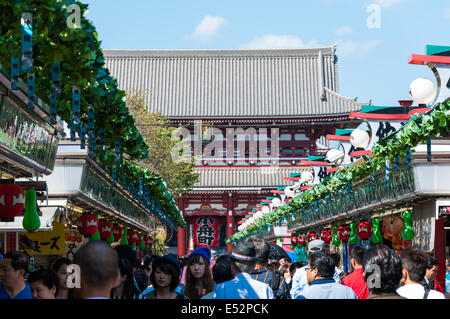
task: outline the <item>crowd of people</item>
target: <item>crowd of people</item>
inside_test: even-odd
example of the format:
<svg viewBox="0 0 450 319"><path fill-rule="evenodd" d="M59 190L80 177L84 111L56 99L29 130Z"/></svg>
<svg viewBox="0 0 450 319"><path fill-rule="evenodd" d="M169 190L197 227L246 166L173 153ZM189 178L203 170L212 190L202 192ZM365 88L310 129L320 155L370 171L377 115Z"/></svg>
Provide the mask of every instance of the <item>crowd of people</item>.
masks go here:
<svg viewBox="0 0 450 319"><path fill-rule="evenodd" d="M113 247L102 241L91 241L79 248L72 261L66 258L57 259L49 269L40 269L29 274L29 261L26 255L18 251L5 254L0 265L0 299L444 299L446 295L433 289L439 262L416 249L407 249L398 253L383 245L374 245L368 248L353 246L350 253L351 273L340 271L340 256L327 251L325 243L319 239L309 242L306 262L292 262L291 258L270 259L270 244L258 236L252 236L236 244L229 254L212 257L209 248L201 247L193 251L185 258L179 258L175 255L137 257L135 250L125 244ZM73 264L80 268L79 286L75 288L70 287L68 267ZM446 270L450 273L450 267L447 260Z"/></svg>

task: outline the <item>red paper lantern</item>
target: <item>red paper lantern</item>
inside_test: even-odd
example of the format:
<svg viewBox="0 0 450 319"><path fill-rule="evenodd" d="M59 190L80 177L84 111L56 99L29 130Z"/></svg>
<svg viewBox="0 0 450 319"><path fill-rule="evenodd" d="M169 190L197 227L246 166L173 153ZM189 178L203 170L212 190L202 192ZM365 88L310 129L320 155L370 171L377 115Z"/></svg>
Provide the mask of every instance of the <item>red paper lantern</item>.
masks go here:
<svg viewBox="0 0 450 319"><path fill-rule="evenodd" d="M98 229L98 219L92 214L87 213L83 213L83 215L79 217L77 224L78 228L78 231L85 236L90 236L94 234Z"/></svg>
<svg viewBox="0 0 450 319"><path fill-rule="evenodd" d="M114 239L115 241L119 241L122 238L123 234L123 229L120 225L116 224L113 227L113 233Z"/></svg>
<svg viewBox="0 0 450 319"><path fill-rule="evenodd" d="M298 242L300 246L306 246L307 242L307 236L305 235L299 235L298 238Z"/></svg>
<svg viewBox="0 0 450 319"><path fill-rule="evenodd" d="M297 247L298 243L298 238L296 236L292 236L291 239L291 249L295 249L293 248Z"/></svg>
<svg viewBox="0 0 450 319"><path fill-rule="evenodd" d="M136 232L137 238L136 244L139 245L140 245L143 239L141 233L137 233Z"/></svg>
<svg viewBox="0 0 450 319"><path fill-rule="evenodd" d="M99 228L100 238L103 240L105 240L111 236L113 229L111 223L106 220L101 220L99 223Z"/></svg>
<svg viewBox="0 0 450 319"><path fill-rule="evenodd" d="M365 240L369 239L372 235L373 230L373 226L371 222L366 221L362 221L357 224L357 228L356 229L357 235L360 239Z"/></svg>
<svg viewBox="0 0 450 319"><path fill-rule="evenodd" d="M15 184L0 184L0 221L10 222L14 220L15 217L21 214L25 207L25 194L23 189L19 185Z"/></svg>
<svg viewBox="0 0 450 319"><path fill-rule="evenodd" d="M136 231L130 229L127 233L127 239L129 243L129 245L136 244L137 244L139 239L138 234Z"/></svg>
<svg viewBox="0 0 450 319"><path fill-rule="evenodd" d="M145 241L146 239L145 246L151 248L152 244L153 246L153 241L152 237L147 237L146 236Z"/></svg>
<svg viewBox="0 0 450 319"><path fill-rule="evenodd" d="M311 233L309 233L308 236L308 242L310 242L314 240L319 238L319 235L317 233L313 232Z"/></svg>
<svg viewBox="0 0 450 319"><path fill-rule="evenodd" d="M351 231L349 226L339 226L338 231L338 236L339 240L340 240L345 243L349 241Z"/></svg>
<svg viewBox="0 0 450 319"><path fill-rule="evenodd" d="M332 235L331 230L323 230L321 233L320 237L324 242L328 243L332 241Z"/></svg>

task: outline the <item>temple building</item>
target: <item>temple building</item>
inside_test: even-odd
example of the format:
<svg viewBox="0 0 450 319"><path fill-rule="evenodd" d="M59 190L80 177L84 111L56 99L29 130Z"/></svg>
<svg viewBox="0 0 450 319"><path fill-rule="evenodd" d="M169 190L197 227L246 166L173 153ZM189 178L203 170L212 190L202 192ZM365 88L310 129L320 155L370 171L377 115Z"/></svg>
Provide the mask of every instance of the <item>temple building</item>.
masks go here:
<svg viewBox="0 0 450 319"><path fill-rule="evenodd" d="M337 128L356 128L362 121L349 117L350 112L359 112L362 105L370 105L370 102L359 102L355 99L339 95L338 64L335 46L306 49L241 50L103 50L106 66L117 80L121 90L144 91L146 105L150 113L159 112L170 119L170 123L184 127L181 137L191 145L189 156L195 156L200 180L193 189L178 199L178 205L188 225L186 229L177 228L178 255L183 255L197 246L208 246L219 251L230 250L232 245L225 245L225 239L236 232L238 221L267 198L275 195L273 191L293 184L289 177L307 170L313 171L309 162L324 155L328 149L326 135L335 134ZM320 171L320 179L327 177L325 169Z"/></svg>

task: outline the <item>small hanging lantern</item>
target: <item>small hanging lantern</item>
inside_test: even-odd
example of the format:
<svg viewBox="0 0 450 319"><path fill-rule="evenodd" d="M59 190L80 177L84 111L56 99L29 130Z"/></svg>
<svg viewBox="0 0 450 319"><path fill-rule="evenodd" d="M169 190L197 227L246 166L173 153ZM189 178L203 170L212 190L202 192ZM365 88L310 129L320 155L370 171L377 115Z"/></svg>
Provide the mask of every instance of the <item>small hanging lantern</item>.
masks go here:
<svg viewBox="0 0 450 319"><path fill-rule="evenodd" d="M291 240L291 245L290 247L291 249L295 249L297 247L298 243L298 237L294 235L292 235Z"/></svg>
<svg viewBox="0 0 450 319"><path fill-rule="evenodd" d="M121 239L120 240L120 245L129 245L128 238L127 240L128 234L127 236L128 230L127 226L126 228L125 226L123 229L123 235Z"/></svg>
<svg viewBox="0 0 450 319"><path fill-rule="evenodd" d="M38 213L36 207L36 192L33 187L25 190L25 212L22 224L24 228L29 232L34 232L39 229L40 225L41 225Z"/></svg>
<svg viewBox="0 0 450 319"><path fill-rule="evenodd" d="M103 240L107 240L112 234L112 227L111 223L104 219L99 222L99 228L100 238Z"/></svg>
<svg viewBox="0 0 450 319"><path fill-rule="evenodd" d="M319 239L319 235L317 233L313 232L311 232L310 234L309 232L307 239L308 237L308 242L310 242L316 239Z"/></svg>
<svg viewBox="0 0 450 319"><path fill-rule="evenodd" d="M350 235L350 228L347 224L347 226L339 226L338 229L338 236L339 240L340 240L345 243L349 241Z"/></svg>
<svg viewBox="0 0 450 319"><path fill-rule="evenodd" d="M365 220L361 221L357 224L357 226L356 231L359 238L363 240L367 240L372 236L373 228L372 223L369 222Z"/></svg>
<svg viewBox="0 0 450 319"><path fill-rule="evenodd" d="M329 230L324 230L321 232L320 239L324 241L326 243L330 243L332 241L332 237L331 230L327 229Z"/></svg>
<svg viewBox="0 0 450 319"><path fill-rule="evenodd" d="M114 237L114 241L118 241L122 238L123 234L123 229L120 225L116 224L113 226L113 230L112 232Z"/></svg>
<svg viewBox="0 0 450 319"><path fill-rule="evenodd" d="M307 245L307 236L305 235L299 235L298 238L298 243L299 245L304 247L305 246Z"/></svg>
<svg viewBox="0 0 450 319"><path fill-rule="evenodd" d="M98 219L92 214L85 212L79 218L77 224L79 232L85 236L86 237L88 237L92 235L97 231L98 227Z"/></svg>
<svg viewBox="0 0 450 319"><path fill-rule="evenodd" d="M15 217L21 214L25 207L25 194L23 189L19 185L15 184L0 184L0 221L5 222L13 222Z"/></svg>

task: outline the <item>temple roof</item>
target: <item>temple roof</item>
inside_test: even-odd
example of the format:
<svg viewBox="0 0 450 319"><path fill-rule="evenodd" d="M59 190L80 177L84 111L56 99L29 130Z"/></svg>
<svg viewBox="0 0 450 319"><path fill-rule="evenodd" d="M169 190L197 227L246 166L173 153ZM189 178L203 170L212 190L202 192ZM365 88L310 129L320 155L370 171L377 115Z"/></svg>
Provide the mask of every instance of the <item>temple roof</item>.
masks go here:
<svg viewBox="0 0 450 319"><path fill-rule="evenodd" d="M309 49L245 50L104 50L105 65L117 80L121 90L141 90L145 95L145 100L150 113L160 112L171 119L208 119L227 118L232 119L255 118L296 118L316 116L343 115L360 110L363 103L343 97L339 93L335 46Z"/></svg>
<svg viewBox="0 0 450 319"><path fill-rule="evenodd" d="M289 177L291 173L300 173L306 171L312 172L311 168L306 166L298 167L267 167L262 166L258 167L252 166L254 167L199 167L195 169L196 173L200 174L200 181L194 185L193 191L206 190L254 190L271 188L272 189L283 186L294 185L295 182L283 179L285 177Z"/></svg>

